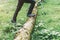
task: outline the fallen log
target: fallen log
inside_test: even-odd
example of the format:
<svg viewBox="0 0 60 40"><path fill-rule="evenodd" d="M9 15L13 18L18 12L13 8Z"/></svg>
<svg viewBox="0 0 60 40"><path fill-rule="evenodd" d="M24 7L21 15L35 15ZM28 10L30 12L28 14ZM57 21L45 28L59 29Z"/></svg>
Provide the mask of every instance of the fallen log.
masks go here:
<svg viewBox="0 0 60 40"><path fill-rule="evenodd" d="M30 35L32 31L34 26L37 14L37 6L38 2L37 1L32 12L33 13L36 15L35 17L29 17L27 21L19 31L18 31L14 40L30 40Z"/></svg>

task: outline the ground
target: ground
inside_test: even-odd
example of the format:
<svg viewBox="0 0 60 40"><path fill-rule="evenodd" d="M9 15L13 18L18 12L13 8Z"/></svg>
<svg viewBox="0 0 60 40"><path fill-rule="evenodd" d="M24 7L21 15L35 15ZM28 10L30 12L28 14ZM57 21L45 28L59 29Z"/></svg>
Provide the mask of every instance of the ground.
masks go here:
<svg viewBox="0 0 60 40"><path fill-rule="evenodd" d="M41 5L38 6L38 13L35 26L31 35L31 40L38 40L36 39L41 40L60 40L60 0L45 0L45 2L42 2ZM17 4L17 0L0 0L0 40L13 40L14 36L15 36L15 32L21 27L22 27L22 26L26 21L27 17L26 14L28 10L28 8L30 4L25 3L22 8L22 9L19 13L17 19L17 25L12 24L11 21L12 18L16 8Z"/></svg>

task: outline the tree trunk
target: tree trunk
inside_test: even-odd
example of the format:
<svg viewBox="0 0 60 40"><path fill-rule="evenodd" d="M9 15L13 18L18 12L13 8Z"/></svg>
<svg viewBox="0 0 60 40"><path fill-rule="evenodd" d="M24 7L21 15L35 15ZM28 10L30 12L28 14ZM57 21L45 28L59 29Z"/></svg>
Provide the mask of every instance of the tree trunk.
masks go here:
<svg viewBox="0 0 60 40"><path fill-rule="evenodd" d="M32 12L32 13L36 14L36 16L34 17L29 17L27 21L23 26L18 32L16 35L15 39L13 40L30 40L30 35L32 31L34 26L37 14L37 6L38 2L36 2L36 3Z"/></svg>

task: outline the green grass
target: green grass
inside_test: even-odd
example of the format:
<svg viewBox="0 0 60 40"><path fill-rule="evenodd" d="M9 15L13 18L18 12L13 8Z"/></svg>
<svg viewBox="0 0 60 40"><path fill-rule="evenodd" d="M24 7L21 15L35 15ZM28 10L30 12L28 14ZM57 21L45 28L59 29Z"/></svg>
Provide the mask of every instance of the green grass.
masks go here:
<svg viewBox="0 0 60 40"><path fill-rule="evenodd" d="M60 5L59 4L60 4L60 0L46 0L45 3L42 3L42 5L38 7L38 15L37 14L36 25L34 29L34 32L32 33L32 40L37 40L38 39L38 40L60 40L60 36L58 36L60 33L57 33L57 32L60 32ZM57 34L56 33L57 33ZM55 34L56 34L56 35ZM54 36L55 35L55 36Z"/></svg>
<svg viewBox="0 0 60 40"><path fill-rule="evenodd" d="M27 18L26 15L28 8L30 4L24 4L21 11L19 13L17 19L17 25L18 25L20 26L16 27L15 26L15 25L11 23L11 20L15 11L17 4L17 0L7 0L9 1L5 0L1 0L0 5L0 32L1 30L0 35L0 40L13 40L16 29L17 30L21 27L18 27L21 26L24 24Z"/></svg>
<svg viewBox="0 0 60 40"><path fill-rule="evenodd" d="M60 0L46 0L45 2L41 3L43 5L38 6L38 13L35 26L33 31L31 35L31 40L60 40ZM26 2L23 6L22 9L19 13L17 19L17 25L16 26L19 25L18 27L15 27L15 25L10 22L12 18L16 8L17 4L17 0L7 0L9 1L5 0L1 0L0 3L0 40L13 40L13 39L15 35L16 30L17 30L25 23L27 18L26 15L28 9L27 6L28 8L30 4L26 4Z"/></svg>

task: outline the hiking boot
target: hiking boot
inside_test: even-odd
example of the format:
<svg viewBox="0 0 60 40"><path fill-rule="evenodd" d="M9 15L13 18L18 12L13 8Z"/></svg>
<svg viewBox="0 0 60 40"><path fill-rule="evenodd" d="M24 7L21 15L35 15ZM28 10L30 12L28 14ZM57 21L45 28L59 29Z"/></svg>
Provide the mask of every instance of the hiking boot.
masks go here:
<svg viewBox="0 0 60 40"><path fill-rule="evenodd" d="M30 17L34 17L36 15L34 14L30 14L26 16Z"/></svg>

